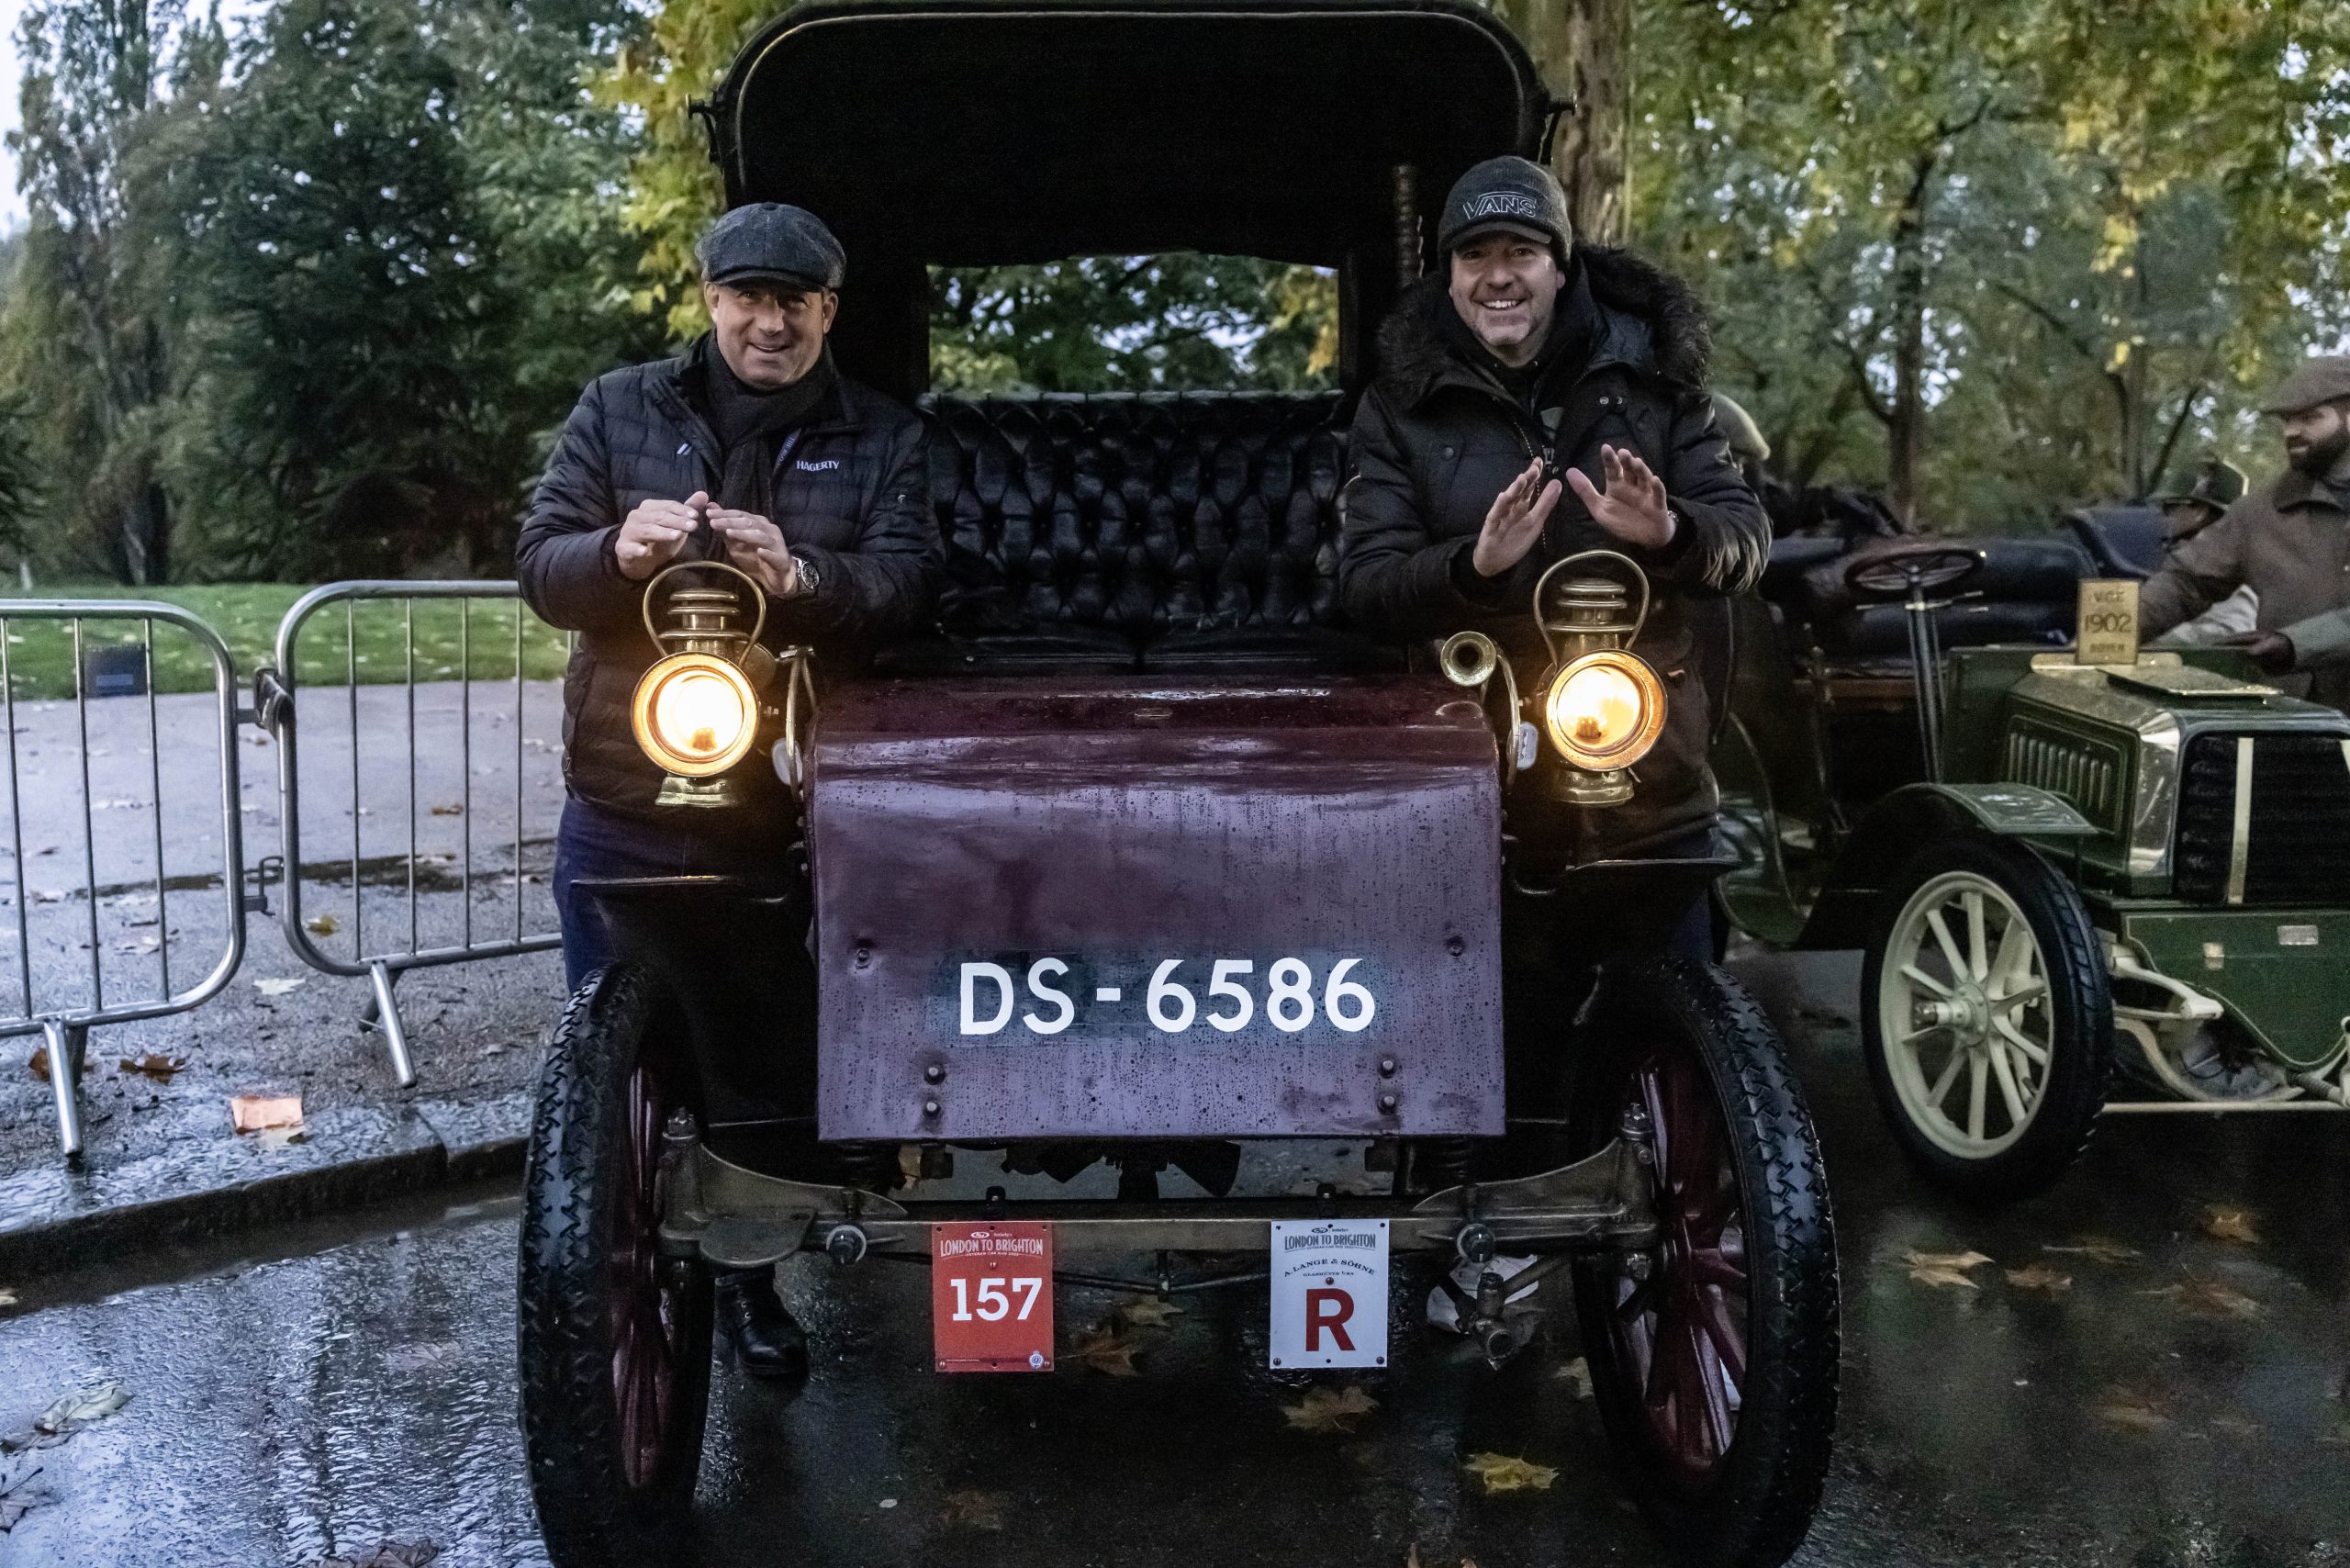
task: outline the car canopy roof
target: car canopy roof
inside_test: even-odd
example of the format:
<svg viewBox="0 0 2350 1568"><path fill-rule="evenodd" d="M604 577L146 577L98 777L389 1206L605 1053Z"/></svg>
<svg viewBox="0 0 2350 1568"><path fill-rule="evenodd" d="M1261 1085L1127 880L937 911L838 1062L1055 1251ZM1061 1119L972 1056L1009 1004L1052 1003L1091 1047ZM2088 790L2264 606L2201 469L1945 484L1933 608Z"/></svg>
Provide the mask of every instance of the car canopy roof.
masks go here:
<svg viewBox="0 0 2350 1568"><path fill-rule="evenodd" d="M1371 282L1357 304L1381 307L1397 278L1399 217L1426 246L1444 189L1472 162L1505 151L1538 156L1555 106L1523 47L1506 27L1457 0L852 0L800 6L767 26L747 44L711 104L713 142L731 203L784 200L815 210L841 235L850 259L843 329L911 372L921 266L1016 263L1070 256L1189 251L1242 254L1360 270ZM1398 203L1398 170L1414 195Z"/></svg>

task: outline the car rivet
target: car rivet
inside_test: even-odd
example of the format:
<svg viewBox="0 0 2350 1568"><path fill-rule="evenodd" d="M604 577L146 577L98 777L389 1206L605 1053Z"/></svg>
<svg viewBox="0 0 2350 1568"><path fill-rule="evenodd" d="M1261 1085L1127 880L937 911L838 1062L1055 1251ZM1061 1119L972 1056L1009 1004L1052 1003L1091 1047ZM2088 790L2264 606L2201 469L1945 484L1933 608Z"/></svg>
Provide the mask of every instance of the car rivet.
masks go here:
<svg viewBox="0 0 2350 1568"><path fill-rule="evenodd" d="M1457 935L1447 939L1446 947L1449 956L1460 957L1465 950L1465 942Z"/></svg>
<svg viewBox="0 0 2350 1568"><path fill-rule="evenodd" d="M1392 1057L1382 1057L1378 1063L1379 1073L1383 1077L1392 1077L1397 1070L1397 1061Z"/></svg>
<svg viewBox="0 0 2350 1568"><path fill-rule="evenodd" d="M858 968L867 967L871 959L871 948L869 944L861 943L856 946L854 954L854 965Z"/></svg>
<svg viewBox="0 0 2350 1568"><path fill-rule="evenodd" d="M943 1066L934 1063L925 1067L923 1076L926 1081L934 1084L941 1082L946 1075Z"/></svg>
<svg viewBox="0 0 2350 1568"><path fill-rule="evenodd" d="M1398 1096L1392 1092L1380 1094L1378 1103L1382 1114L1393 1114L1399 1103Z"/></svg>
<svg viewBox="0 0 2350 1568"><path fill-rule="evenodd" d="M934 1098L924 1100L923 1108L924 1116L934 1118L939 1115L942 1110L941 1103Z"/></svg>

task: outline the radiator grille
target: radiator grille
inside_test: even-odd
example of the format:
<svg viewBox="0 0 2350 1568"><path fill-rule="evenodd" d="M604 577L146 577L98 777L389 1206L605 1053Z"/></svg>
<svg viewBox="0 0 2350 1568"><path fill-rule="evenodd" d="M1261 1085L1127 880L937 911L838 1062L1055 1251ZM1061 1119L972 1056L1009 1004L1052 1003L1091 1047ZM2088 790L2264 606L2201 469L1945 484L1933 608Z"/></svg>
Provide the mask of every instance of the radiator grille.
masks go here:
<svg viewBox="0 0 2350 1568"><path fill-rule="evenodd" d="M2047 790L2072 803L2087 819L2111 831L2121 824L2121 768L2114 754L2073 736L2017 723L2007 735L2001 778Z"/></svg>
<svg viewBox="0 0 2350 1568"><path fill-rule="evenodd" d="M2350 902L2350 763L2342 736L2266 733L2253 738L2248 839L2242 897L2248 903ZM2175 851L2174 890L2182 899L2213 903L2228 901L2232 867L2240 735L2208 733L2190 739L2184 756Z"/></svg>

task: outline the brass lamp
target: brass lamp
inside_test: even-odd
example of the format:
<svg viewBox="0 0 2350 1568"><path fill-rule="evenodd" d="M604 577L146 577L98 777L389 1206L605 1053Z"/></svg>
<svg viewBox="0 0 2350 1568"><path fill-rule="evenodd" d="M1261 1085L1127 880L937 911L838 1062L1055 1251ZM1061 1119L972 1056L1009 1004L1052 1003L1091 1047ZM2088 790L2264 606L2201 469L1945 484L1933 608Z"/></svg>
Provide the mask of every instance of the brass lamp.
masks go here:
<svg viewBox="0 0 2350 1568"><path fill-rule="evenodd" d="M787 650L780 658L757 641L765 623L766 595L747 574L722 562L687 562L667 567L647 583L642 610L646 629L662 655L640 678L632 704L632 724L640 749L667 774L655 803L664 806L729 806L742 803L740 781L727 776L753 749L763 712L761 696L775 680L783 661L791 663L795 698L804 659L802 649ZM742 580L753 613L747 632L737 625L745 603L744 592L728 587L677 588L668 595L664 610L666 629L655 624L655 606L660 586L672 576L682 571L719 572Z"/></svg>
<svg viewBox="0 0 2350 1568"><path fill-rule="evenodd" d="M1534 613L1552 662L1539 688L1536 704L1543 734L1566 767L1544 771L1548 792L1571 805L1601 806L1620 803L1633 797L1630 768L1650 752L1662 731L1666 709L1663 684L1649 663L1628 650L1645 623L1651 600L1646 575L1635 562L1615 551L1593 550L1566 557L1546 570L1535 587ZM1611 564L1621 571L1611 575L1596 569Z"/></svg>

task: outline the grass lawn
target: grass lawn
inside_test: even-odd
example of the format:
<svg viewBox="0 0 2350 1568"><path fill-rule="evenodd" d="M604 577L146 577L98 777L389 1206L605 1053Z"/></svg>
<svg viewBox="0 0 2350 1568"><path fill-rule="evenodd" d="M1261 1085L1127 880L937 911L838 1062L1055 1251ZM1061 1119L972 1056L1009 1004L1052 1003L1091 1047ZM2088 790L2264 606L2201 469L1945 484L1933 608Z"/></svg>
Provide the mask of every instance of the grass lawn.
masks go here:
<svg viewBox="0 0 2350 1568"><path fill-rule="evenodd" d="M516 601L425 600L408 606L399 601L352 602L323 608L306 623L298 647L297 675L302 684L341 684L354 673L359 683L398 682L412 666L419 680L456 679L462 655L476 680L513 678L517 615L522 620L522 672L530 678L559 678L566 655L565 636L539 622ZM11 604L27 599L147 599L185 607L216 630L232 652L241 686L260 665L273 662L276 630L286 610L309 588L299 585L252 583L130 588L113 584L44 584L29 596L12 587L0 590L0 622L6 624L8 675L17 700L69 698L73 694L73 661L70 622L10 616ZM193 638L173 624L157 622L153 631L154 686L162 692L209 690L213 680L210 659ZM138 647L144 642L145 622L93 619L83 624L84 651L118 644Z"/></svg>

